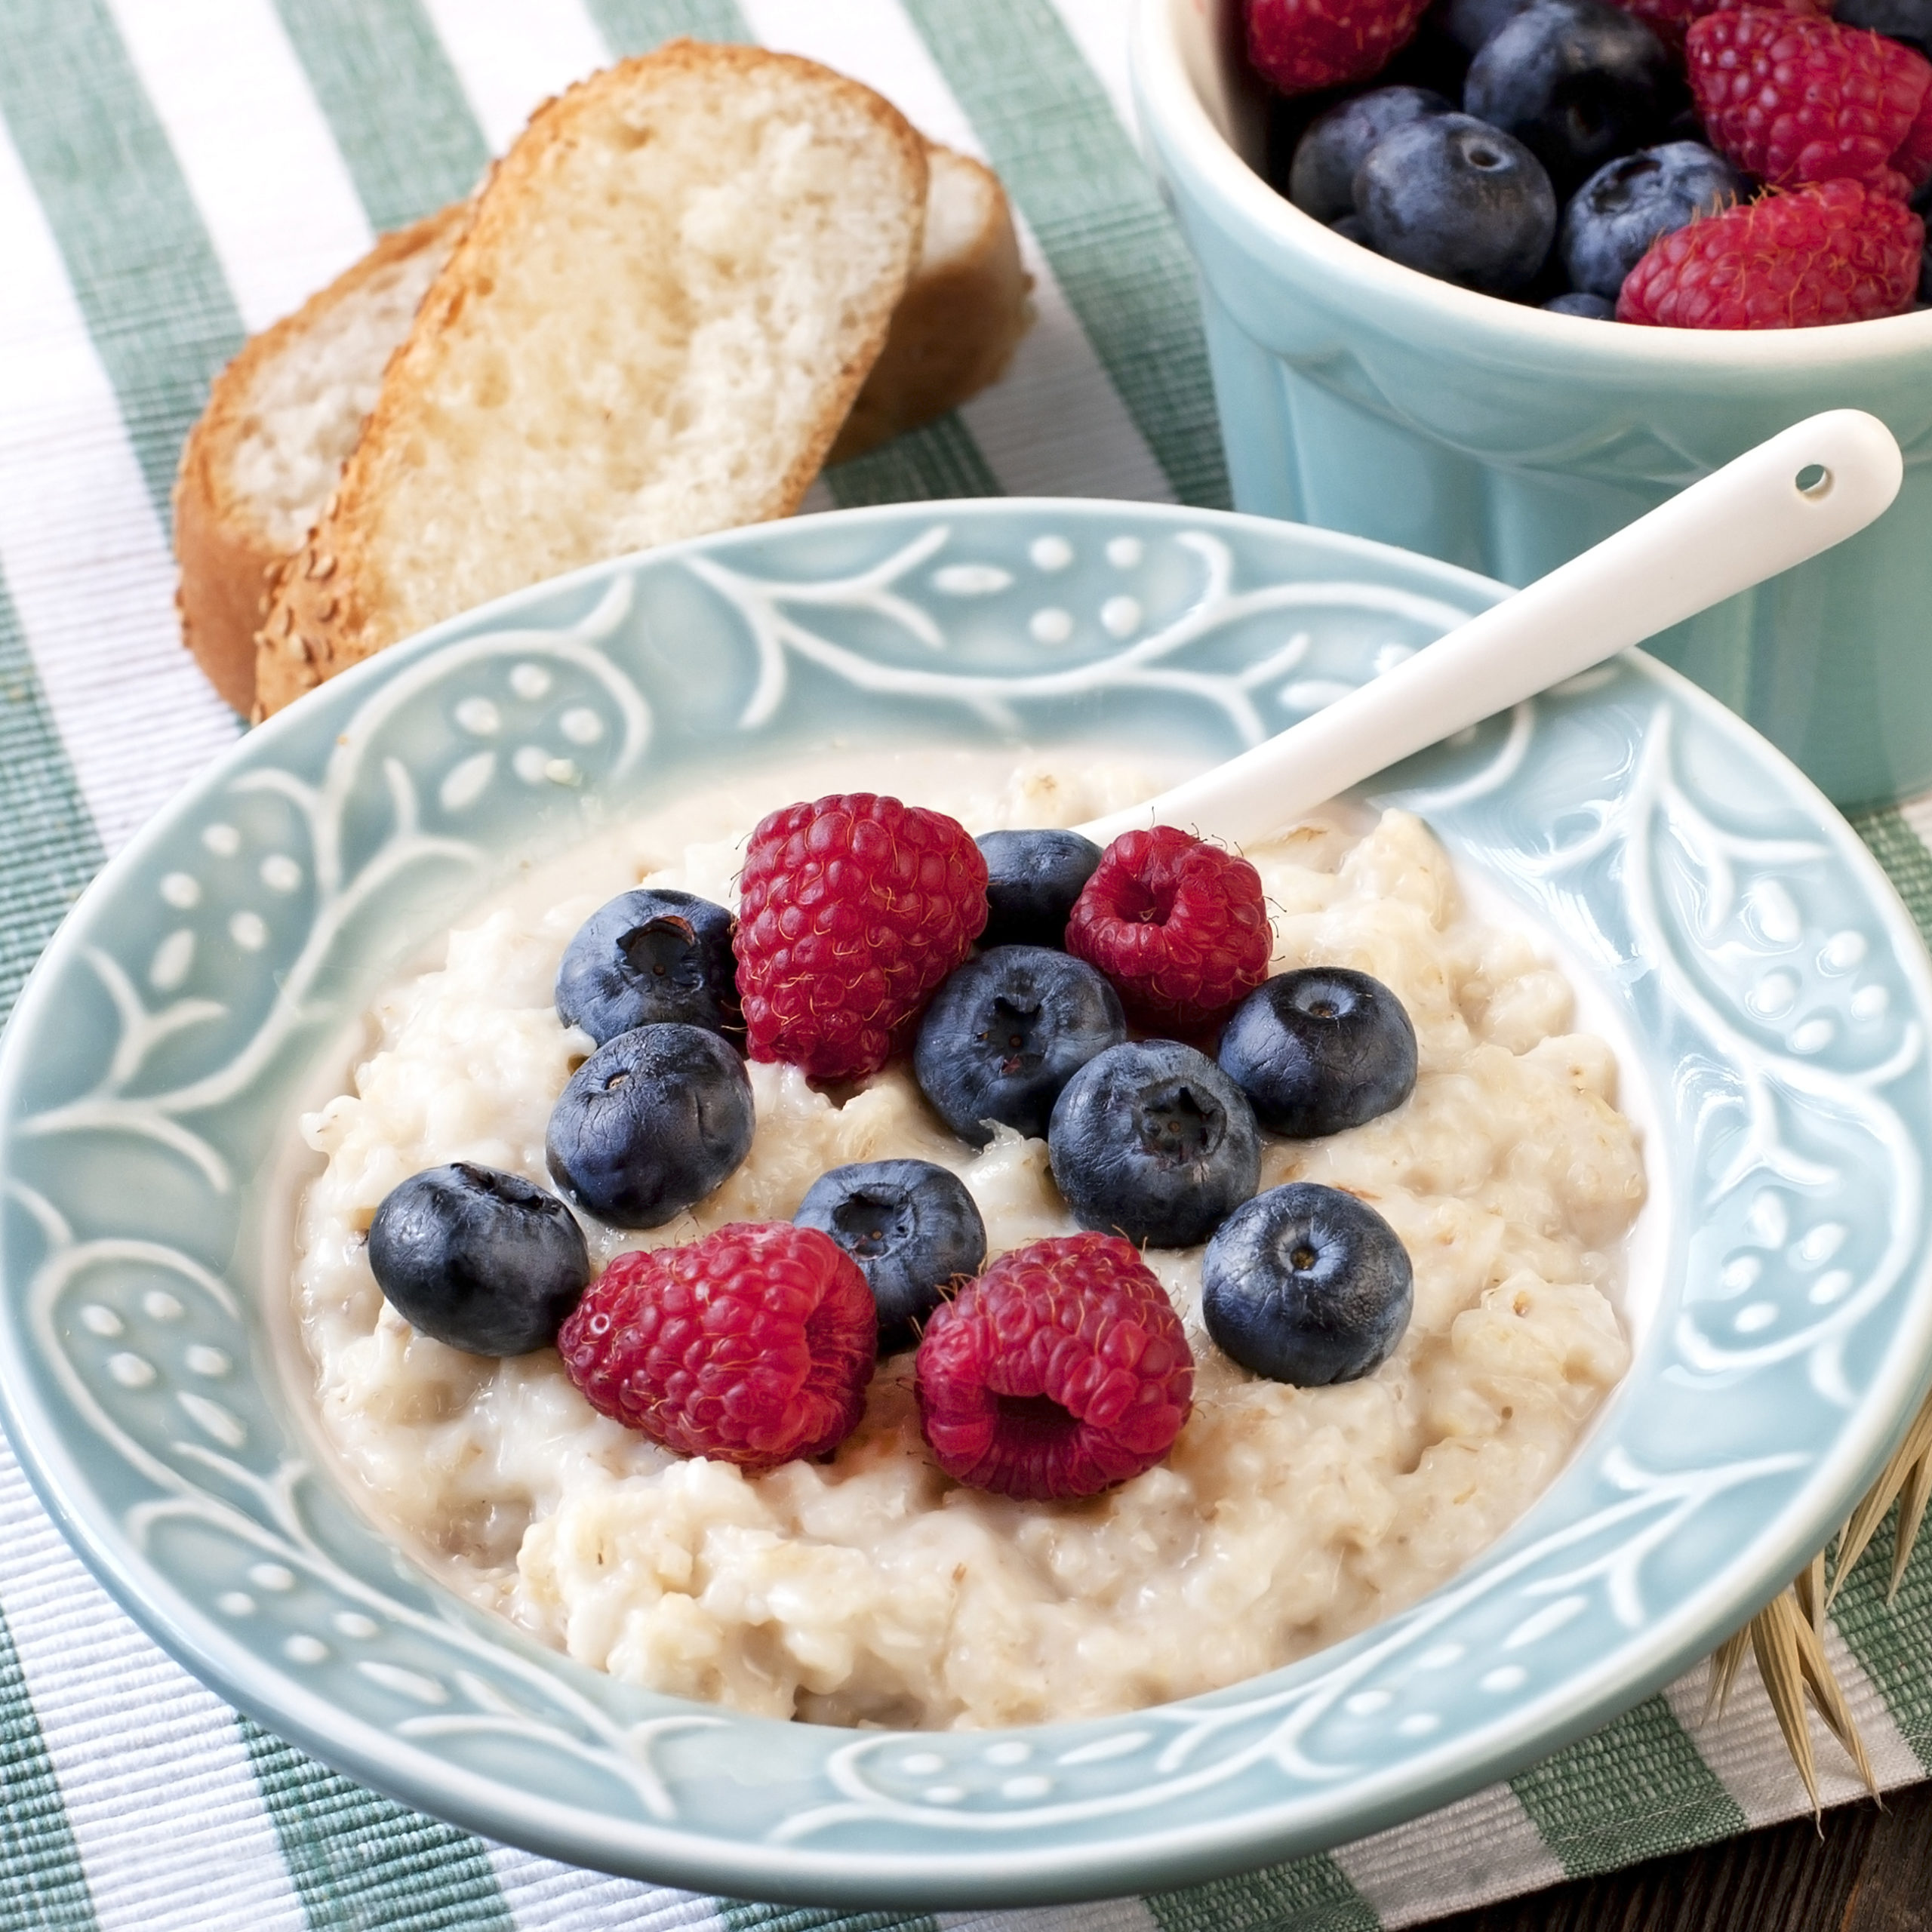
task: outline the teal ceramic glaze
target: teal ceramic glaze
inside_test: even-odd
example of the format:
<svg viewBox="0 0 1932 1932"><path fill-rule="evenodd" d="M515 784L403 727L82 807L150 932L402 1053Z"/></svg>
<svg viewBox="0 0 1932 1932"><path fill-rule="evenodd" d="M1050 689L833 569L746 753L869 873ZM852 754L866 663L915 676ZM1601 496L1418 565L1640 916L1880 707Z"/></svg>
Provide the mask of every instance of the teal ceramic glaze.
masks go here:
<svg viewBox="0 0 1932 1932"><path fill-rule="evenodd" d="M1583 321L1481 297L1410 271L1335 236L1274 192L1247 162L1260 154L1260 108L1229 33L1232 0L1140 0L1134 44L1135 95L1149 158L1197 260L1218 408L1237 506L1412 547L1518 585L1531 581L1752 445L1815 411L1850 405L1886 420L1905 451L1907 473L1898 502L1874 527L1826 555L1666 633L1650 647L1744 716L1842 804L1904 796L1932 784L1932 312L1832 328L1748 332L1670 331Z"/></svg>
<svg viewBox="0 0 1932 1932"><path fill-rule="evenodd" d="M288 1203L274 1155L371 995L513 865L740 761L801 757L850 739L1106 745L1225 756L1379 673L1497 594L1497 586L1436 562L1278 521L1123 503L906 504L775 525L608 564L512 598L383 654L251 733L107 867L32 976L0 1051L0 1388L7 1426L42 1497L114 1593L175 1656L266 1724L351 1774L462 1824L563 1859L743 1897L937 1908L1112 1894L1178 1885L1358 1836L1516 1770L1667 1681L1780 1587L1841 1521L1921 1395L1932 1360L1924 1150L1932 1143L1932 977L1905 910L1847 826L1781 757L1695 688L1642 657L1621 659L1383 777L1368 791L1423 813L1498 911L1550 935L1626 1039L1629 1103L1648 1097L1648 1207L1627 1303L1636 1360L1564 1470L1511 1533L1447 1586L1349 1642L1223 1692L1112 1718L998 1733L906 1734L781 1724L645 1693L579 1666L460 1602L362 1516L306 1420L304 1367L288 1346Z"/></svg>

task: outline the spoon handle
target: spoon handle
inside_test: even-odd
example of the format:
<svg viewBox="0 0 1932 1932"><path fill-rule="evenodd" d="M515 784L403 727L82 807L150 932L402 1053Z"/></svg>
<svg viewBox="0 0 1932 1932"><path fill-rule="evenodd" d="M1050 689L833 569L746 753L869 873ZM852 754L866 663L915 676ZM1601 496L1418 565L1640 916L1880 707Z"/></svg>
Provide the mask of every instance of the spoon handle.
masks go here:
<svg viewBox="0 0 1932 1932"><path fill-rule="evenodd" d="M1238 844L1261 838L1378 771L1504 709L1736 593L1819 553L1863 528L1890 505L1903 481L1903 458L1890 432L1872 414L1843 408L1816 414L1759 445L1546 576L1466 622L1389 671L1259 746L1152 799L1078 828L1102 844L1127 830L1168 823Z"/></svg>

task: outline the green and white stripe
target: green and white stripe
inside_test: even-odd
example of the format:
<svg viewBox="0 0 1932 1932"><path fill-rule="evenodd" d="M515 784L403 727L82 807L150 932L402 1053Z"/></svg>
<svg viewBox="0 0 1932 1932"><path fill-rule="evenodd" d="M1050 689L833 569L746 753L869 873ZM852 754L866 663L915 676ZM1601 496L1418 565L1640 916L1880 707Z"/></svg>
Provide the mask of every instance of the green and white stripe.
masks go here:
<svg viewBox="0 0 1932 1932"><path fill-rule="evenodd" d="M200 406L208 380L241 343L243 325L168 140L110 17L97 0L13 0L0 14L0 111L39 205L29 216L9 209L10 222L40 224L54 237L69 283L66 300L78 305L94 354L106 371L131 441L155 503L165 503L181 438ZM9 287L9 331L55 351L67 334L66 318L38 312L49 297L37 261L20 285L27 309ZM4 198L15 202L17 184L8 181ZM9 431L20 422L9 408Z"/></svg>
<svg viewBox="0 0 1932 1932"><path fill-rule="evenodd" d="M0 582L0 825L8 828L8 863L0 869L0 1016L10 1008L23 979L61 917L105 857L67 764L35 666L26 649L11 598Z"/></svg>
<svg viewBox="0 0 1932 1932"><path fill-rule="evenodd" d="M366 252L374 238L347 165L270 0L106 0L132 69L161 125L243 326L251 332L265 329ZM283 183L301 183L300 220L291 222ZM250 85L236 90L228 79L238 66L250 74Z"/></svg>
<svg viewBox="0 0 1932 1932"><path fill-rule="evenodd" d="M718 42L743 42L752 38L733 0L586 0L589 11L613 54L623 57L646 51L668 39L681 36Z"/></svg>
<svg viewBox="0 0 1932 1932"><path fill-rule="evenodd" d="M146 404L155 414L177 414L176 443L191 420L192 392L131 352L118 358L125 389L118 389L94 331L115 321L118 301L106 294L83 314L46 208L35 196L8 116L0 128L0 261L6 261L10 337L0 355L0 568L44 705L100 842L112 851L183 780L233 739L236 724L174 640L174 568L155 498L173 465L142 460L127 408ZM69 250L84 262L99 229L95 215L54 199L51 209L69 218ZM16 51L0 44L0 70ZM49 171L64 157L42 152Z"/></svg>
<svg viewBox="0 0 1932 1932"><path fill-rule="evenodd" d="M1078 320L1180 501L1217 506L1229 502L1191 270L1182 244L1103 90L1047 0L906 0L906 7L1027 223L1035 232Z"/></svg>
<svg viewBox="0 0 1932 1932"><path fill-rule="evenodd" d="M439 1932L445 1927L476 1932L515 1932L481 1841L450 1826L407 1810L344 1779L243 1718L240 1730L311 1932L354 1932L378 1926L387 1932Z"/></svg>
<svg viewBox="0 0 1932 1932"><path fill-rule="evenodd" d="M1887 1604L1884 1596L1892 1557L1890 1532L1882 1532L1866 1563L1851 1579L1835 1607L1835 1622L1906 1742L1928 1774L1932 1772L1932 1557L1922 1535L1897 1598ZM1915 904L1922 929L1929 921ZM1860 829L1870 838L1870 829L1861 822Z"/></svg>
<svg viewBox="0 0 1932 1932"><path fill-rule="evenodd" d="M346 165L369 223L379 231L398 228L470 192L488 164L489 150L451 63L424 9L411 0L278 0L278 12Z"/></svg>
<svg viewBox="0 0 1932 1932"><path fill-rule="evenodd" d="M11 1454L0 1443L0 1599L20 1678L37 1721L37 1755L57 1785L66 1837L47 1837L83 1871L94 1918L103 1932L146 1932L230 1924L268 1932L303 1932L305 1921L250 1768L234 1713L156 1651L97 1589L32 1497ZM5 1767L10 1801L17 1758L11 1751ZM35 1750L17 1758L29 1769Z"/></svg>
<svg viewBox="0 0 1932 1932"><path fill-rule="evenodd" d="M520 1932L721 1932L721 1909L718 1902L694 1895L640 1885L634 1881L546 1860L504 1847L491 1845L487 1850L504 1902Z"/></svg>
<svg viewBox="0 0 1932 1932"><path fill-rule="evenodd" d="M1144 1900L1128 1898L1027 1912L938 1914L931 1922L946 1932L971 1932L971 1927L1000 1928L1000 1932L1158 1932L1158 1921Z"/></svg>
<svg viewBox="0 0 1932 1932"><path fill-rule="evenodd" d="M1124 58L1124 0L11 0L0 24L0 1013L58 916L94 866L236 730L177 647L167 497L180 444L214 374L242 339L354 259L371 235L464 193L538 100L606 60L681 32L793 48L871 81L934 137L986 157L1002 171L1018 214L1041 317L1005 382L955 415L823 478L817 500L847 503L1005 491L1225 501L1226 488L1186 257L1132 150ZM351 1927L575 1932L986 1927L986 1932L1327 1932L1400 1924L1794 1814L1804 1801L1751 1672L1722 1721L1704 1725L1702 1672L1533 1770L1413 1825L1251 1876L1154 1898L1021 1913L838 1915L710 1900L566 1867L424 1820L340 1778L237 1717L147 1644L87 1578L0 1446L0 1930L54 1927L346 1932ZM1932 1767L1932 1553L1921 1553L1896 1606L1883 1604L1884 1537L1839 1605L1831 1644L1881 1780L1903 1783ZM1922 924L1932 928L1932 801L1857 820ZM1849 1767L1821 1743L1826 1795L1852 1795Z"/></svg>
<svg viewBox="0 0 1932 1932"><path fill-rule="evenodd" d="M592 17L581 0L423 0L424 11L439 35L491 152L500 153L511 143L534 106L606 63L609 51Z"/></svg>
<svg viewBox="0 0 1932 1932"><path fill-rule="evenodd" d="M1388 1830L1339 1849L1332 1858L1361 1897L1374 1903L1374 1922L1393 1927L1475 1906L1506 1892L1524 1890L1559 1882L1567 1875L1561 1863L1543 1840L1521 1801L1506 1784L1488 1788L1438 1813L1426 1833L1408 1826ZM1444 1845L1456 1847L1454 1857L1444 1858Z"/></svg>
<svg viewBox="0 0 1932 1932"><path fill-rule="evenodd" d="M1702 1732L1697 1739L1703 1757L1751 1826L1781 1816L1782 1780L1763 1775L1767 1759L1775 1765L1776 1719L1767 1703L1753 1703L1743 1711L1738 1723ZM1838 1629L1828 1631L1826 1649L1835 1675L1857 1719L1863 1743L1878 1779L1886 1786L1912 1781L1922 1774L1917 1760L1875 1685ZM1843 1753L1833 1750L1820 1755L1820 1796L1826 1804L1847 1801L1862 1795L1863 1784ZM1664 1694L1682 1724L1695 1730L1703 1717L1708 1675L1698 1672L1669 1687Z"/></svg>
<svg viewBox="0 0 1932 1932"><path fill-rule="evenodd" d="M96 1923L84 1868L11 1635L0 1622L0 1759L5 1765L5 1804L0 1807L0 1932L42 1932L42 1927L91 1928Z"/></svg>
<svg viewBox="0 0 1932 1932"><path fill-rule="evenodd" d="M1093 78L1104 91L1121 125L1138 140L1136 118L1131 100L1126 34L1119 0L1051 0L1054 8Z"/></svg>

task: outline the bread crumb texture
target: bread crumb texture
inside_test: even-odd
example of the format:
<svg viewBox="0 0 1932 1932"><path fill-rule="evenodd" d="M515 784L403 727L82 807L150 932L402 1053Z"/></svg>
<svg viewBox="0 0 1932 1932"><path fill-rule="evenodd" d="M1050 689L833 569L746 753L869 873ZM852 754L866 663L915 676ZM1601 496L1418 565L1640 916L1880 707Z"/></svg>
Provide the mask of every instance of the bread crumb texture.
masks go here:
<svg viewBox="0 0 1932 1932"><path fill-rule="evenodd" d="M355 300L340 301L319 312L304 338L303 355L266 358L257 365L245 401L245 420L229 460L229 487L257 512L264 537L283 555L296 551L313 528L379 395L383 368L405 335L424 293L448 257L453 227L419 251L380 266L361 284Z"/></svg>

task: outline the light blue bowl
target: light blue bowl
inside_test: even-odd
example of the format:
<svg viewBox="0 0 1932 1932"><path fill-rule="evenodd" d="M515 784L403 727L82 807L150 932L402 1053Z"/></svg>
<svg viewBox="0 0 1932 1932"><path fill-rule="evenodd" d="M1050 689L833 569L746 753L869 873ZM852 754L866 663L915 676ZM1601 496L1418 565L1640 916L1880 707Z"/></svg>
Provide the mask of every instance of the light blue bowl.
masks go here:
<svg viewBox="0 0 1932 1932"><path fill-rule="evenodd" d="M1650 1693L1769 1598L1839 1523L1921 1395L1932 1364L1924 1149L1932 1143L1931 982L1915 932L1875 864L1817 792L1728 712L1653 661L1622 660L1370 787L1426 815L1469 877L1557 940L1629 1039L1629 1091L1650 1106L1648 1227L1629 1303L1636 1362L1564 1471L1515 1529L1452 1583L1367 1633L1267 1677L1154 1711L1011 1733L917 1735L787 1725L645 1694L576 1665L460 1602L372 1527L314 1441L300 1364L288 1361L290 1256L274 1155L345 1025L452 915L525 857L740 761L801 755L847 739L1098 743L1223 755L1362 681L1497 592L1451 567L1280 522L1122 503L996 503L888 507L767 527L605 565L516 596L382 654L254 732L103 872L36 968L0 1051L0 1383L7 1426L43 1498L112 1591L175 1656L263 1722L349 1774L460 1823L564 1859L742 1896L937 1907L1170 1887L1359 1835L1512 1771Z"/></svg>
<svg viewBox="0 0 1932 1932"><path fill-rule="evenodd" d="M1335 235L1276 194L1251 165L1261 156L1261 100L1230 35L1234 0L1137 0L1133 78L1148 154L1196 259L1221 428L1237 506L1407 546L1521 586L1543 574L1755 443L1814 411L1848 405L1878 414L1905 448L1906 481L1895 506L1869 530L1823 556L1663 635L1651 648L1748 719L1841 804L1906 796L1932 783L1932 312L1830 328L1757 331L1672 331L1584 321L1480 296L1409 270Z"/></svg>

